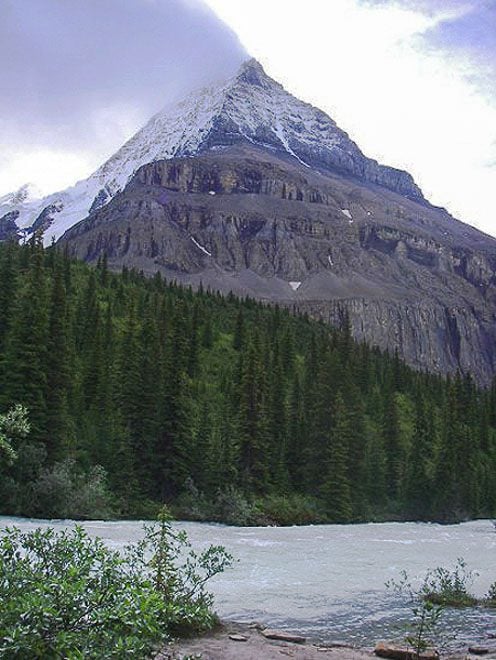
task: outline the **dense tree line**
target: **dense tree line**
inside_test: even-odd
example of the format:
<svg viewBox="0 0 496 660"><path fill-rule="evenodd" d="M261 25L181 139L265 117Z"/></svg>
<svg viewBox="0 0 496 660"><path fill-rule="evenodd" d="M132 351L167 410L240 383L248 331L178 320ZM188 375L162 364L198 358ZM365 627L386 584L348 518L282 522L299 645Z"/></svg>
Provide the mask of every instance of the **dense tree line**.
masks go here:
<svg viewBox="0 0 496 660"><path fill-rule="evenodd" d="M13 439L17 460L11 465L0 463L0 509L3 514L78 515L78 508L60 509L79 497L81 515L115 512L138 516L155 503L171 502L182 515L228 519L252 521L254 515L277 522L325 520L342 522L375 519L455 519L496 514L496 386L480 391L468 375L447 379L411 370L396 357L352 340L345 313L339 330L285 310L200 290L195 292L164 281L159 274L149 280L136 271L109 272L104 258L95 269L70 260L62 252L33 240L28 246L0 245L0 414L21 403L28 409L31 429L28 438Z"/></svg>

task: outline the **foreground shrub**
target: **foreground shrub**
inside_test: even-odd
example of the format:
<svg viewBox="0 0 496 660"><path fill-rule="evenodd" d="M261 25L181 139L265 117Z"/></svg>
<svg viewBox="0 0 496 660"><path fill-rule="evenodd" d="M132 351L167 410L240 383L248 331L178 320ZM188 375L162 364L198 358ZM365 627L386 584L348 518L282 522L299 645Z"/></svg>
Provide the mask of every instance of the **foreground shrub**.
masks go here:
<svg viewBox="0 0 496 660"><path fill-rule="evenodd" d="M421 590L424 600L444 606L458 607L473 606L477 604L477 599L468 591L473 581L474 573L468 570L465 561L461 558L459 558L454 569L450 570L443 567L439 567L429 572L424 580Z"/></svg>
<svg viewBox="0 0 496 660"><path fill-rule="evenodd" d="M232 559L221 547L211 547L199 555L191 551L185 534L173 530L167 517L163 515L158 526L146 527L144 540L127 548L122 555L106 547L100 539L90 539L82 527L59 532L47 528L25 533L15 528L6 530L0 537L0 656L15 659L34 658L96 658L100 659L129 657L146 658L156 646L178 632L206 629L216 620L211 610L212 598L205 590L207 580L230 565Z"/></svg>
<svg viewBox="0 0 496 660"><path fill-rule="evenodd" d="M413 658L422 658L421 654L427 647L433 643L433 634L446 608L453 607L473 607L481 604L492 607L496 605L496 582L491 586L489 592L483 601L479 601L470 593L469 589L473 581L475 573L467 569L467 565L463 558L459 558L454 568L450 569L439 567L428 572L419 588L413 587L406 571L402 571L400 580L392 580L386 583L387 588L398 594L407 594L412 606L412 618L407 635L403 639L413 650Z"/></svg>
<svg viewBox="0 0 496 660"><path fill-rule="evenodd" d="M406 571L402 571L400 580L392 580L386 583L386 587L398 595L406 595L410 603L411 611L411 617L406 629L404 637L400 641L406 644L411 651L412 658L419 660L426 649L434 645L439 646L439 638L435 644L435 637L438 637L437 628L445 609L444 605L434 603L426 597L424 586L419 589L414 588Z"/></svg>
<svg viewBox="0 0 496 660"><path fill-rule="evenodd" d="M483 604L487 606L487 607L496 608L496 582L495 582L491 584L491 585L488 592L485 597L483 601Z"/></svg>

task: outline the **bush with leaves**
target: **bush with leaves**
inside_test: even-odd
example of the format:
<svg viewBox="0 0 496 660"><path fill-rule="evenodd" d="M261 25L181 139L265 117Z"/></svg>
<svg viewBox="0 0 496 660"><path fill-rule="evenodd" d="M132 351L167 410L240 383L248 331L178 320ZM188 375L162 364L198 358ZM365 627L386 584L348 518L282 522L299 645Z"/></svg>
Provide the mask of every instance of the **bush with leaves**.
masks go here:
<svg viewBox="0 0 496 660"><path fill-rule="evenodd" d="M239 526L257 524L256 512L253 506L242 491L233 486L229 486L222 490L219 490L213 505L214 514L213 519L231 525L235 525Z"/></svg>
<svg viewBox="0 0 496 660"><path fill-rule="evenodd" d="M260 498L256 502L256 506L259 519L266 524L272 524L284 526L289 525L303 525L326 522L326 517L321 504L318 500L309 496L296 493L285 495L279 495L275 494Z"/></svg>
<svg viewBox="0 0 496 660"><path fill-rule="evenodd" d="M82 527L58 532L51 528L23 533L15 528L5 530L0 538L0 657L46 659L66 657L100 659L129 657L146 658L160 644L179 632L206 629L216 620L211 610L212 598L205 590L206 580L230 565L232 558L221 547L211 547L198 555L191 550L185 533L174 531L166 515L162 515L159 525L146 528L144 540L127 548L123 554L111 550L99 539L91 539Z"/></svg>
<svg viewBox="0 0 496 660"><path fill-rule="evenodd" d="M74 459L68 458L42 470L38 478L32 486L34 509L29 513L50 518L64 518L83 519L110 518L115 514L114 505L114 500L107 486L107 478L105 470L99 465L93 466L86 472L80 469Z"/></svg>
<svg viewBox="0 0 496 660"><path fill-rule="evenodd" d="M496 608L496 582L495 582L493 583L492 583L488 591L488 592L483 600L483 604L487 607Z"/></svg>
<svg viewBox="0 0 496 660"><path fill-rule="evenodd" d="M0 415L0 461L10 466L17 458L17 454L12 445L13 438L23 438L27 436L30 429L27 410L23 405L17 404L6 413Z"/></svg>
<svg viewBox="0 0 496 660"><path fill-rule="evenodd" d="M424 580L421 590L424 600L444 606L457 607L473 606L477 604L477 599L469 592L469 588L473 581L474 575L473 571L469 571L464 558L458 558L455 568L451 570L443 567L439 567L429 572Z"/></svg>
<svg viewBox="0 0 496 660"><path fill-rule="evenodd" d="M413 618L410 631L404 639L414 649L414 658L419 658L421 653L432 641L432 635L437 626L444 610L449 607L474 607L480 603L470 592L469 588L475 575L473 571L468 570L464 559L459 557L454 568L450 569L439 567L429 571L418 589L413 587L406 571L402 571L400 581L392 580L386 583L386 587L399 594L407 594L412 605ZM496 606L496 582L491 588L484 602L487 606L491 606L492 597Z"/></svg>
<svg viewBox="0 0 496 660"><path fill-rule="evenodd" d="M175 635L210 629L218 621L212 610L213 596L205 588L207 581L217 574L222 572L233 564L233 557L221 546L211 545L199 553L193 550L185 531L172 528L168 512L164 509L159 515L158 525L145 525L145 539L127 548L127 559L130 570L137 575L146 575L153 586L154 591L161 595L165 604L169 628Z"/></svg>
<svg viewBox="0 0 496 660"><path fill-rule="evenodd" d="M422 587L419 589L415 589L410 580L406 571L402 571L400 580L391 580L386 583L386 587L397 594L406 594L411 605L412 617L406 634L404 640L408 646L412 651L413 658L418 659L422 657L421 654L430 646L434 645L434 635L443 613L444 609L443 605L434 603L426 597L426 594Z"/></svg>

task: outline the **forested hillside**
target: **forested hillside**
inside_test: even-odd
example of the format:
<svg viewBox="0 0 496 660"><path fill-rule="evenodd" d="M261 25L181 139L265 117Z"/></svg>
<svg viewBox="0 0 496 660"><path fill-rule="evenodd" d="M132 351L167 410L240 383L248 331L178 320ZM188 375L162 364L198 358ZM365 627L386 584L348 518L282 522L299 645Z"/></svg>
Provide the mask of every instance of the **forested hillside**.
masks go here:
<svg viewBox="0 0 496 660"><path fill-rule="evenodd" d="M31 431L26 438L14 438L15 462L0 464L0 513L46 516L148 515L162 501L173 505L178 515L243 523L423 519L449 520L496 514L496 386L480 392L468 375L447 380L410 370L399 359L352 341L345 314L338 330L281 309L201 291L195 293L155 277L150 280L135 272L109 273L104 260L94 269L68 259L63 253L33 241L30 245L2 244L0 250L0 414L19 402L28 408Z"/></svg>

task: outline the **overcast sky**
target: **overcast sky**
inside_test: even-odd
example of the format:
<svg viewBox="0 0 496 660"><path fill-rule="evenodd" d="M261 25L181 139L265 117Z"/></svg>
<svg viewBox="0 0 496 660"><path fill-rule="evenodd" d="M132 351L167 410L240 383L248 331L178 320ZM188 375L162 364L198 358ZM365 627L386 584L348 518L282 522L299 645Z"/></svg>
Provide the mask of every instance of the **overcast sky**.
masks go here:
<svg viewBox="0 0 496 660"><path fill-rule="evenodd" d="M268 72L295 94L327 111L367 154L384 163L409 170L432 202L445 206L455 215L496 236L496 0L307 0L300 2L277 0L164 0L0 0L0 195L30 180L47 190L61 188L90 173L161 106L197 86L232 74L249 52L260 60Z"/></svg>
<svg viewBox="0 0 496 660"><path fill-rule="evenodd" d="M232 75L247 56L234 33L217 18L209 8L198 0L0 0L0 195L32 180L47 193L63 188L88 175L167 102L211 81Z"/></svg>

